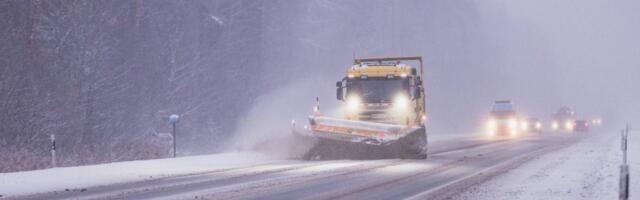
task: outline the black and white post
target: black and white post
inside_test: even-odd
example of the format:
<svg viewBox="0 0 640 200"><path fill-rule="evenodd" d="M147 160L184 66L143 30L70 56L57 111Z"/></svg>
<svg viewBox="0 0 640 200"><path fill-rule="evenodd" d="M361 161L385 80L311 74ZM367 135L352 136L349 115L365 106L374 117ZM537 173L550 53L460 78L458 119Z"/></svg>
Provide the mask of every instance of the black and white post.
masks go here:
<svg viewBox="0 0 640 200"><path fill-rule="evenodd" d="M621 149L623 153L623 162L621 166L620 167L620 172L619 199L622 200L627 200L629 196L629 167L627 163L627 156L628 136L628 132L629 130L628 125L622 132Z"/></svg>
<svg viewBox="0 0 640 200"><path fill-rule="evenodd" d="M174 159L176 156L176 125L179 121L179 115L175 114L171 114L169 118L169 121L172 125L172 135L173 155Z"/></svg>
<svg viewBox="0 0 640 200"><path fill-rule="evenodd" d="M50 135L51 147L50 145L51 158L51 167L54 168L56 167L56 145L55 136L56 135L52 134Z"/></svg>

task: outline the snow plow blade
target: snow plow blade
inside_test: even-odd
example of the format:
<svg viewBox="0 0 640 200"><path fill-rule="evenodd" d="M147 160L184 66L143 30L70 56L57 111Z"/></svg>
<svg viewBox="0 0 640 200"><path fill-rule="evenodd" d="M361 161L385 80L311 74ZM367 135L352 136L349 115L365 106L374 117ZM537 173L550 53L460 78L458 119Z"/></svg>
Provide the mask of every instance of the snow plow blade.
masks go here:
<svg viewBox="0 0 640 200"><path fill-rule="evenodd" d="M427 147L426 132L424 127L412 127L400 125L387 124L363 121L348 120L324 117L320 116L310 116L309 119L310 124L302 129L293 127L294 138L300 141L314 141L314 145L302 156L302 159L313 160L356 159L380 159L391 158L414 159L426 159L427 155Z"/></svg>
<svg viewBox="0 0 640 200"><path fill-rule="evenodd" d="M388 145L393 143L406 136L407 136L420 129L422 127L413 127L364 121L360 121L340 119L317 116L310 116L309 119L311 135L319 138L340 141L358 143L363 143L371 145Z"/></svg>

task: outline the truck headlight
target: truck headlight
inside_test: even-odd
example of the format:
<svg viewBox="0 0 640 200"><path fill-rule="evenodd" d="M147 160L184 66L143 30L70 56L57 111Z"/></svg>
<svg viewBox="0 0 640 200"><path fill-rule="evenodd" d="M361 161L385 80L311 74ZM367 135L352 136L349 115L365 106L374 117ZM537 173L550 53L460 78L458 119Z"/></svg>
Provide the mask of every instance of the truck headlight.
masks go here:
<svg viewBox="0 0 640 200"><path fill-rule="evenodd" d="M395 110L399 112L405 112L409 106L409 98L405 95L398 95L394 98L393 105Z"/></svg>
<svg viewBox="0 0 640 200"><path fill-rule="evenodd" d="M542 128L542 124L540 122L536 122L535 126L536 130L540 130Z"/></svg>
<svg viewBox="0 0 640 200"><path fill-rule="evenodd" d="M359 111L360 108L362 104L362 102L359 96L352 95L347 98L347 103L346 108L349 113L353 113Z"/></svg>
<svg viewBox="0 0 640 200"><path fill-rule="evenodd" d="M492 131L496 129L497 127L497 123L495 119L490 119L488 120L486 125L488 130Z"/></svg>
<svg viewBox="0 0 640 200"><path fill-rule="evenodd" d="M556 129L557 131L559 127L559 123L557 121L553 121L551 127L555 132Z"/></svg>

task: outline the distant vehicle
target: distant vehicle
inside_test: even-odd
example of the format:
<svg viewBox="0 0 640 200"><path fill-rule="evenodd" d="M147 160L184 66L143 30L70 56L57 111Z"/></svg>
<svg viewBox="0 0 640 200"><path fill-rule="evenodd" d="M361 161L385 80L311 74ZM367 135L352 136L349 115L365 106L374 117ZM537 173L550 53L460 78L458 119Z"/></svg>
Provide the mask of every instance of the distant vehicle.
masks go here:
<svg viewBox="0 0 640 200"><path fill-rule="evenodd" d="M553 120L551 124L551 128L553 131L557 131L572 132L574 128L575 122L575 112L569 108L567 107L562 107L554 114L553 115Z"/></svg>
<svg viewBox="0 0 640 200"><path fill-rule="evenodd" d="M511 101L509 100L500 100L495 102L491 111L489 115L489 118L486 123L488 133L492 136L514 136L518 135L520 129L522 128L519 123L518 119L517 114Z"/></svg>
<svg viewBox="0 0 640 200"><path fill-rule="evenodd" d="M594 125L602 125L602 119L600 118L593 118L591 124Z"/></svg>
<svg viewBox="0 0 640 200"><path fill-rule="evenodd" d="M528 119L522 123L523 131L534 133L542 133L542 122L537 118L530 118Z"/></svg>
<svg viewBox="0 0 640 200"><path fill-rule="evenodd" d="M588 132L589 130L589 122L586 120L576 120L574 126L574 132Z"/></svg>

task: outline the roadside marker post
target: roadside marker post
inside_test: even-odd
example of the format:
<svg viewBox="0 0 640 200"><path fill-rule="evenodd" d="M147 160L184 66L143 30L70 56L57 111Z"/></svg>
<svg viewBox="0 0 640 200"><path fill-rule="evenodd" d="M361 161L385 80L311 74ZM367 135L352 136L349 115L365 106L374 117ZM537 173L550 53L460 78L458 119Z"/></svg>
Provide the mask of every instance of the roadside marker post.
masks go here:
<svg viewBox="0 0 640 200"><path fill-rule="evenodd" d="M169 118L169 121L172 125L172 155L175 159L176 155L176 125L179 121L180 120L180 116L176 114L171 114Z"/></svg>
<svg viewBox="0 0 640 200"><path fill-rule="evenodd" d="M51 134L50 137L51 144L50 148L51 156L51 167L54 168L56 167L56 147L55 134Z"/></svg>
<svg viewBox="0 0 640 200"><path fill-rule="evenodd" d="M630 181L629 172L629 167L627 163L627 158L628 136L628 125L622 132L621 137L622 135L621 145L621 149L623 153L623 162L621 166L620 167L620 176L619 195L619 199L622 200L627 200L629 196L629 185Z"/></svg>

